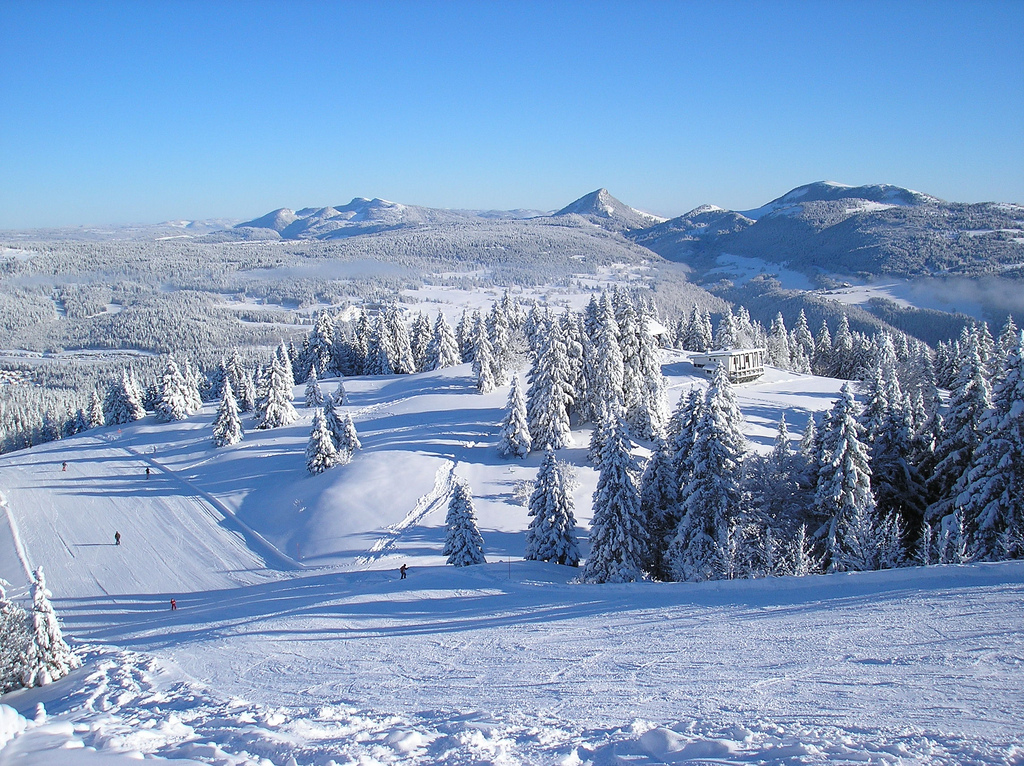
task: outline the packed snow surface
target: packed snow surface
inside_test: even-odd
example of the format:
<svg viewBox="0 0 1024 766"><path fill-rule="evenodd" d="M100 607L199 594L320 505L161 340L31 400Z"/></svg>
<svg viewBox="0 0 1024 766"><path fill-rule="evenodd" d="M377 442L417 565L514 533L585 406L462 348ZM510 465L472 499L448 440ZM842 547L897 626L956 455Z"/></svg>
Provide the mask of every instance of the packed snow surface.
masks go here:
<svg viewBox="0 0 1024 766"><path fill-rule="evenodd" d="M1024 699L1024 562L732 582L584 585L573 582L578 570L522 560L527 510L514 499L521 482L532 481L542 456L503 462L494 451L507 388L479 396L466 365L437 373L346 380L347 402L364 446L352 463L309 477L302 458L312 413L300 407L300 421L286 428L248 432L238 446L214 450L210 445L212 407L181 423L112 427L0 457L0 575L23 597L30 567L43 565L66 629L86 659L86 666L53 685L0 697L0 764L128 764L146 756L219 764L334 764L1022 763L1024 755L1020 710ZM769 370L767 377L737 389L754 449L767 449L782 411L796 434L810 413L829 407L841 382ZM447 494L456 478L469 480L489 563L460 569L442 565ZM596 477L580 447L559 452L578 467L577 517L584 539ZM666 358L671 397L706 381L681 354ZM397 566L409 564L409 579L399 580Z"/></svg>

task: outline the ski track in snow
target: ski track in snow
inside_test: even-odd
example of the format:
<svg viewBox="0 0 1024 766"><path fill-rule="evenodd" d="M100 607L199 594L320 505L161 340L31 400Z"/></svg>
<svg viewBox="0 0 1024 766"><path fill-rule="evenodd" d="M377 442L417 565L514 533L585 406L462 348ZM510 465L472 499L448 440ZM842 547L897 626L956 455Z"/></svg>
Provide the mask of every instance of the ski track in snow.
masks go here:
<svg viewBox="0 0 1024 766"><path fill-rule="evenodd" d="M129 446L115 445L121 450L145 462L161 471L182 485L188 492L201 498L223 515L224 519L240 533L267 563L286 569L305 569L304 565L281 551L264 537L242 521L237 516L229 507L214 496L183 477L177 472L160 463L152 457Z"/></svg>
<svg viewBox="0 0 1024 766"><path fill-rule="evenodd" d="M419 498L412 510L399 522L385 528L385 533L372 544L367 555L358 557L355 562L361 566L367 566L379 560L391 552L404 532L419 523L432 511L447 498L451 491L454 481L454 472L458 463L446 459L437 470L434 485L429 491Z"/></svg>
<svg viewBox="0 0 1024 766"><path fill-rule="evenodd" d="M12 541L18 558L24 571L27 583L33 580L32 568L16 521L11 511L6 495L0 490L0 506L2 506L12 535Z"/></svg>

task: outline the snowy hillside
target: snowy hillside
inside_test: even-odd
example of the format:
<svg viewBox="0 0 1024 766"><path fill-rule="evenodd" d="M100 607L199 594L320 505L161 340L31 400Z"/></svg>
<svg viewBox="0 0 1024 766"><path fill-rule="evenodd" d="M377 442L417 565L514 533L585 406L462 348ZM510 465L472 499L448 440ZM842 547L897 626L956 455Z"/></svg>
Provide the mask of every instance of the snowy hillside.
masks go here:
<svg viewBox="0 0 1024 766"><path fill-rule="evenodd" d="M911 763L1019 763L1024 754L1018 711L1024 699L1024 564L1017 562L709 583L576 584L577 569L522 560L527 516L518 482L533 482L542 454L520 461L499 459L495 448L507 387L479 395L468 364L434 372L345 379L345 411L353 416L363 447L350 463L311 477L304 468L311 410L290 426L247 433L242 443L217 450L209 444L215 406L178 423L161 424L148 417L0 457L0 574L22 595L30 567L44 565L59 613L88 661L55 685L5 694L0 706L0 764L123 764L145 755L218 764L402 764ZM763 379L735 389L754 448L767 452L783 411L796 434L811 413L831 407L842 381L771 370ZM460 569L443 566L444 519L449 491L456 477L471 486L488 564ZM586 461L587 428L559 456L577 467L576 517L584 539L597 477ZM667 352L664 367L672 403L692 385L708 385L683 352ZM401 562L411 567L407 581L397 579Z"/></svg>

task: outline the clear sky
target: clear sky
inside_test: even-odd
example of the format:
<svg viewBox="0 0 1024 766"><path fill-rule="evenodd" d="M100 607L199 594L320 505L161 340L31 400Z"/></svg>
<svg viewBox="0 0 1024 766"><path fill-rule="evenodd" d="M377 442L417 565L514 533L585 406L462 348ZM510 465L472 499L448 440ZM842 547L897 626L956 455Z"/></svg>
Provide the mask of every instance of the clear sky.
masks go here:
<svg viewBox="0 0 1024 766"><path fill-rule="evenodd" d="M340 204L360 195L436 207L555 209L602 185L627 204L671 217L706 202L740 210L757 206L801 184L824 179L854 184L891 182L955 201L1024 201L1024 0L945 2L481 2L44 2L0 2L0 228L257 216L274 208Z"/></svg>

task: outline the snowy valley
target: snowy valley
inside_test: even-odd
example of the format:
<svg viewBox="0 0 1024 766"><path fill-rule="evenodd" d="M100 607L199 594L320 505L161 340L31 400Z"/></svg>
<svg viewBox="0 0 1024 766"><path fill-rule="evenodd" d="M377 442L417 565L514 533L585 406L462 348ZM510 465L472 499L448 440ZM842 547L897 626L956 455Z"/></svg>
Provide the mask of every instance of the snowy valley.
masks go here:
<svg viewBox="0 0 1024 766"><path fill-rule="evenodd" d="M178 241L4 238L0 492L0 578L6 615L24 607L40 625L35 570L41 566L65 635L84 664L50 683L15 683L0 699L0 766L125 764L153 757L183 763L321 766L352 764L1016 764L1024 762L1024 538L1020 511L1024 398L1023 336L1002 313L996 326L907 303L907 315L873 315L847 285L788 292L762 272L781 261L728 261L762 276L714 287L721 256L691 228L707 226L739 242L765 220L815 215L814 226L942 202L904 189L816 184L743 214L707 208L668 222L625 206L601 189L554 214L436 211L363 198L334 208L283 209L238 226L202 224ZM764 349L764 374L742 384L694 363L712 349ZM1018 258L1019 242L996 237L1007 259ZM708 272L707 291L686 279Z"/></svg>

